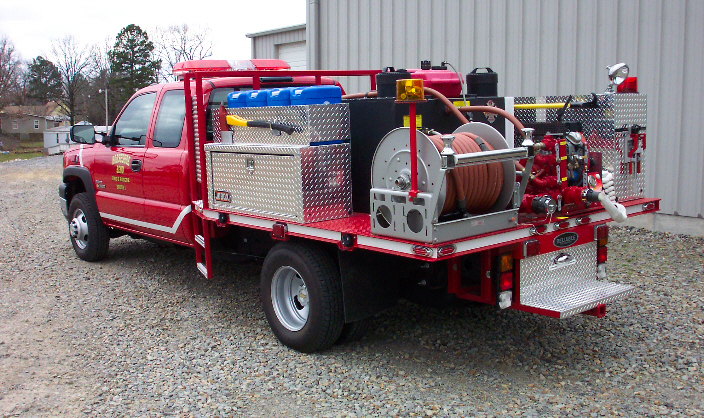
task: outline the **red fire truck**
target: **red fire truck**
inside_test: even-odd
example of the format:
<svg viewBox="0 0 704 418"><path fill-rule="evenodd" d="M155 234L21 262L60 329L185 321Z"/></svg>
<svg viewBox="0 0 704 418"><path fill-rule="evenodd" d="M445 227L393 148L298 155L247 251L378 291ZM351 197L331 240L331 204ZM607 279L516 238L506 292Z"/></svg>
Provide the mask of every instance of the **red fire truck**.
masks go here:
<svg viewBox="0 0 704 418"><path fill-rule="evenodd" d="M459 73L423 62L420 69L359 71L291 71L285 62L276 60L226 61L204 60L179 63L174 69L180 81L143 88L127 102L104 139L97 142L93 126L73 126L71 136L79 145L64 154L63 182L58 189L72 244L78 257L90 262L106 258L110 239L124 235L165 241L195 249L196 266L207 279L212 277L211 253L224 251L263 259L260 287L263 309L274 333L284 345L307 353L361 337L373 315L394 305L401 298L442 306L454 301L472 301L559 318L581 313L603 317L606 303L631 293L634 287L606 281L608 222L658 210L659 200L644 197L646 101L623 63L609 68L611 84L607 92L582 96L498 97L494 86L475 82L476 71L467 75L469 92ZM370 79L370 93L347 95L334 77L361 77Z"/></svg>

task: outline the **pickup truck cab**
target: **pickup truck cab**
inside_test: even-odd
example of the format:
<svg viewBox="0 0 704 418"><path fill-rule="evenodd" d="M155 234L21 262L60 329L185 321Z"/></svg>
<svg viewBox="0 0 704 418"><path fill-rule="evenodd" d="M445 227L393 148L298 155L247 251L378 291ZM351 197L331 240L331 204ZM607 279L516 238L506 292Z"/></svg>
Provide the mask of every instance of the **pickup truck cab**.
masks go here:
<svg viewBox="0 0 704 418"><path fill-rule="evenodd" d="M84 260L95 261L104 258L107 253L109 238L126 234L156 239L189 246L193 245L194 235L189 216L191 210L189 166L184 83L175 82L143 88L134 94L119 113L105 141L96 143L94 128L88 124L73 127L74 140L82 144L66 152L63 159L64 166L63 181L59 188L62 210L69 223L71 241L77 254ZM202 86L203 93L207 100L207 136L210 141L213 135L210 113L224 103L230 91L252 90L252 77L204 79ZM267 88L311 85L315 83L314 77L269 77L260 85ZM321 84L336 84L332 79L323 79ZM191 96L195 95L195 86L191 85Z"/></svg>

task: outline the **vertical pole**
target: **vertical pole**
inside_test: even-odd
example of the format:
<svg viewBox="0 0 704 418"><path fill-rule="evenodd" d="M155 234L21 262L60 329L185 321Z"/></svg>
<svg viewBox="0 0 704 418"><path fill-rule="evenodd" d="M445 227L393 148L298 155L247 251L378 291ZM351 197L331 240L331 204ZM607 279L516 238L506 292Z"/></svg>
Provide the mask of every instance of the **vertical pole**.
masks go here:
<svg viewBox="0 0 704 418"><path fill-rule="evenodd" d="M417 157L416 128L416 103L412 101L409 106L410 146L410 152L411 188L409 192L409 198L412 199L416 197L418 193L417 168Z"/></svg>
<svg viewBox="0 0 704 418"><path fill-rule="evenodd" d="M105 118L106 124L105 122L106 130L106 136L107 134L109 124L108 107L108 90L106 86L105 93Z"/></svg>

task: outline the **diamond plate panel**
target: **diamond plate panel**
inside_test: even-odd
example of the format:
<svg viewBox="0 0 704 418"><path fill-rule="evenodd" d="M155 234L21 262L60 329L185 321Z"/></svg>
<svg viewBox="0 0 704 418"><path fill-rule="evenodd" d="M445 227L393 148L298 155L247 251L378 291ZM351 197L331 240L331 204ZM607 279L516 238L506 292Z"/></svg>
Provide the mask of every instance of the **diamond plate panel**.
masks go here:
<svg viewBox="0 0 704 418"><path fill-rule="evenodd" d="M603 303L607 303L626 296L635 290L632 286L624 285L596 279L596 264L597 250L596 241L578 246L567 248L533 257L520 260L520 301L522 305L548 310L560 313L560 318L564 318L593 308ZM562 267L555 263L556 258L565 255L571 256L571 262L564 263Z"/></svg>
<svg viewBox="0 0 704 418"><path fill-rule="evenodd" d="M350 216L352 207L351 201L350 144L325 145L310 147L290 147L226 144L210 144L206 146L207 168L211 180L208 185L210 208L265 216L302 223L316 222ZM223 201L223 196L228 196L230 201ZM220 192L216 201L216 192Z"/></svg>
<svg viewBox="0 0 704 418"><path fill-rule="evenodd" d="M240 116L248 120L262 120L295 126L296 130L292 135L266 129L230 126L230 129L233 133L233 141L237 143L257 143L277 145L309 145L318 142L335 142L346 141L350 139L349 117L349 108L347 103L339 104L294 106L280 106L228 109L228 114Z"/></svg>
<svg viewBox="0 0 704 418"><path fill-rule="evenodd" d="M200 172L198 162L199 161L198 154L198 140L199 136L198 125L197 102L197 99L195 95L192 95L191 97L192 119L194 132L193 131L194 144L194 148L196 151L196 156L195 160L196 170L195 168L196 176L196 180L199 184L201 181L200 176Z"/></svg>
<svg viewBox="0 0 704 418"><path fill-rule="evenodd" d="M628 164L629 160L628 155L630 136L623 132L615 132L619 128L636 124L646 126L647 100L646 95L636 94L597 94L598 108L567 108L563 120L578 121L582 123L584 132L590 151L602 153L602 166L614 171L614 183L616 195L620 200L644 196L645 180L645 150L638 151L641 168L640 173L634 170L629 174ZM522 123L557 123L557 109L517 109L513 112ZM544 97L515 97L514 104L559 103L564 103L570 96L546 96ZM592 95L573 96L574 101L590 102ZM514 139L515 146L520 146L521 137L516 133ZM536 130L536 135L542 135L546 133Z"/></svg>

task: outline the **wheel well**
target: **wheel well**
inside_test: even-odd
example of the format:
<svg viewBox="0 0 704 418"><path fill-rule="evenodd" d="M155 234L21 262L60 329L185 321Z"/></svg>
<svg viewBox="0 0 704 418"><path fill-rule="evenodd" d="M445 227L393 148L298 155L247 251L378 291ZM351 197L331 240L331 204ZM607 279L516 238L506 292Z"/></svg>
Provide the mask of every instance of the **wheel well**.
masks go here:
<svg viewBox="0 0 704 418"><path fill-rule="evenodd" d="M69 205L74 196L79 193L86 192L86 188L82 180L78 177L71 176L64 179L64 183L67 185L66 189L65 194L67 205Z"/></svg>

